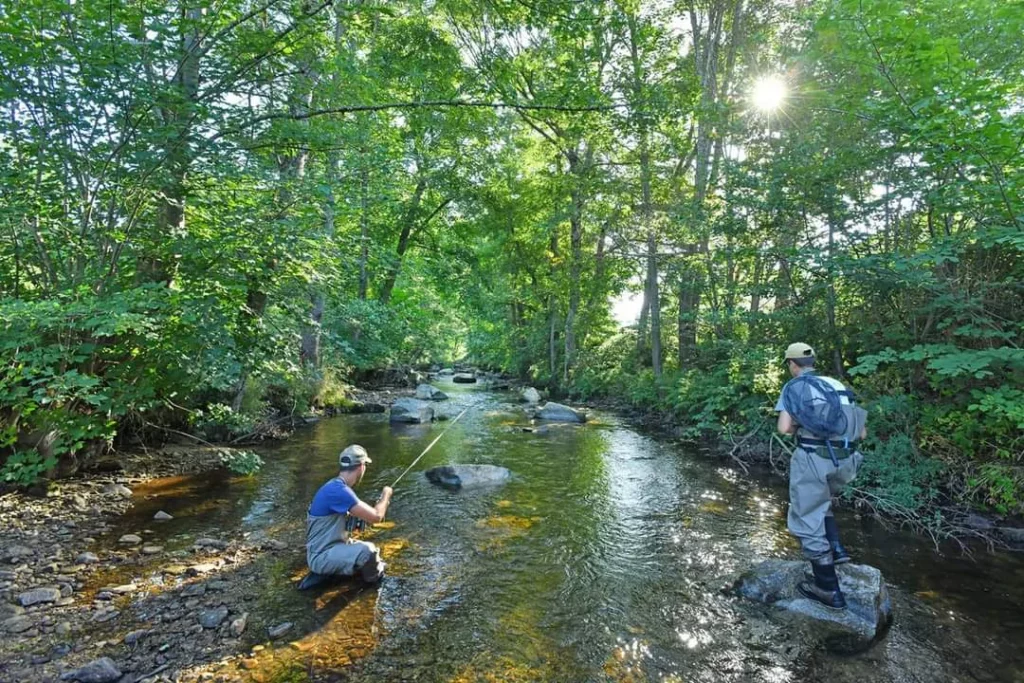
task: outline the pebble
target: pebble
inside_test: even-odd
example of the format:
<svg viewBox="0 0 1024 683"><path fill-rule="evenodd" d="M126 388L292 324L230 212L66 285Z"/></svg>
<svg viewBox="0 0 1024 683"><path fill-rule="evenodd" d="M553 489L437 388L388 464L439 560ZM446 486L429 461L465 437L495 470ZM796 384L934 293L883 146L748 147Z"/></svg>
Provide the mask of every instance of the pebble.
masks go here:
<svg viewBox="0 0 1024 683"><path fill-rule="evenodd" d="M228 546L228 542L208 537L197 538L193 545L200 548L211 548L219 550L225 550Z"/></svg>
<svg viewBox="0 0 1024 683"><path fill-rule="evenodd" d="M149 635L150 631L146 629L139 629L130 632L124 636L124 642L126 645L133 646L148 635Z"/></svg>
<svg viewBox="0 0 1024 683"><path fill-rule="evenodd" d="M145 554L150 555L159 553L163 551L163 547L155 545L145 545L142 549L142 553Z"/></svg>
<svg viewBox="0 0 1024 683"><path fill-rule="evenodd" d="M120 498L129 498L133 495L131 489L123 485L110 483L112 484L107 484L101 487L100 492L105 495Z"/></svg>
<svg viewBox="0 0 1024 683"><path fill-rule="evenodd" d="M257 659L252 658L247 658L241 660L240 664L241 668L247 670L251 670L257 668L259 664Z"/></svg>
<svg viewBox="0 0 1024 683"><path fill-rule="evenodd" d="M185 573L190 576L195 576L215 571L218 567L218 565L210 563L201 563L188 567Z"/></svg>
<svg viewBox="0 0 1024 683"><path fill-rule="evenodd" d="M240 637L245 630L247 622L248 613L243 613L241 616L233 620L230 625L230 632L236 637Z"/></svg>
<svg viewBox="0 0 1024 683"><path fill-rule="evenodd" d="M118 595L123 595L131 593L139 589L136 584L123 584L125 585L109 586L102 589L105 592L109 592Z"/></svg>
<svg viewBox="0 0 1024 683"><path fill-rule="evenodd" d="M72 630L71 624L67 621L63 621L56 625L55 631L58 636L66 636L70 634Z"/></svg>
<svg viewBox="0 0 1024 683"><path fill-rule="evenodd" d="M160 509L154 516L154 520L163 521L172 520L173 516L167 513Z"/></svg>
<svg viewBox="0 0 1024 683"><path fill-rule="evenodd" d="M123 544L132 545L136 545L142 542L142 538L135 534L127 534L119 537L119 543Z"/></svg>
<svg viewBox="0 0 1024 683"><path fill-rule="evenodd" d="M271 638L275 639L281 636L291 629L293 625L291 622L284 622L268 629L268 633Z"/></svg>
<svg viewBox="0 0 1024 683"><path fill-rule="evenodd" d="M115 609L99 611L94 615L92 620L98 623L104 623L113 619L119 615L119 611Z"/></svg>
<svg viewBox="0 0 1024 683"><path fill-rule="evenodd" d="M187 584L182 590L180 594L184 597L200 597L205 595L207 588L205 584L199 583Z"/></svg>
<svg viewBox="0 0 1024 683"><path fill-rule="evenodd" d="M222 606L215 609L205 611L200 614L199 620L204 629L213 629L219 627L221 623L225 620L228 615L228 607Z"/></svg>
<svg viewBox="0 0 1024 683"><path fill-rule="evenodd" d="M18 595L17 600L20 605L25 607L39 603L45 603L54 602L58 600L62 597L61 590L53 587L45 587L31 590L22 593Z"/></svg>
<svg viewBox="0 0 1024 683"><path fill-rule="evenodd" d="M2 622L3 628L7 633L22 633L33 627L33 623L30 617L24 615L20 615L9 618Z"/></svg>
<svg viewBox="0 0 1024 683"><path fill-rule="evenodd" d="M25 611L23 607L10 603L0 602L0 620L13 616L23 615Z"/></svg>
<svg viewBox="0 0 1024 683"><path fill-rule="evenodd" d="M99 559L97 555L91 552L81 552L76 558L75 562L79 564L91 564L98 563Z"/></svg>
<svg viewBox="0 0 1024 683"><path fill-rule="evenodd" d="M121 678L122 673L110 658L106 657L102 657L78 669L66 673L61 676L61 680L79 681L79 683L111 683Z"/></svg>

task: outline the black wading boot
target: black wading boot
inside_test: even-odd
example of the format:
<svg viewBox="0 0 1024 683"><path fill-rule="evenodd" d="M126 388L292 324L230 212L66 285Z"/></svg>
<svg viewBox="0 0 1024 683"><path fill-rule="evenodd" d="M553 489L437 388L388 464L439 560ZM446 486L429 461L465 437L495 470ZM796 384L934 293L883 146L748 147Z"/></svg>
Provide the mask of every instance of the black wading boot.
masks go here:
<svg viewBox="0 0 1024 683"><path fill-rule="evenodd" d="M366 584L376 584L383 578L386 564L380 558L379 554L374 553L364 562L356 568L356 572Z"/></svg>
<svg viewBox="0 0 1024 683"><path fill-rule="evenodd" d="M797 586L798 591L806 597L816 601L831 609L841 610L846 608L846 601L840 589L838 579L832 557L829 555L810 562L814 578L813 582L800 582Z"/></svg>
<svg viewBox="0 0 1024 683"><path fill-rule="evenodd" d="M850 562L852 558L839 540L839 532L837 523L834 516L829 515L824 518L825 533L826 537L830 544L834 560L834 564L841 564Z"/></svg>

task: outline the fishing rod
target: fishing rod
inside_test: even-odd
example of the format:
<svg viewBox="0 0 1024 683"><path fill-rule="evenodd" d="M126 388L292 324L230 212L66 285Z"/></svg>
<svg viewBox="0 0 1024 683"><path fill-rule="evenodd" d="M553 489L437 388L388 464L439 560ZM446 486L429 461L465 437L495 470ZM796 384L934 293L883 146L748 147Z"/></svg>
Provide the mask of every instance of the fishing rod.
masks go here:
<svg viewBox="0 0 1024 683"><path fill-rule="evenodd" d="M450 429L469 409L469 406L461 412L449 423L448 427L431 442L397 478L391 486L392 490L396 486L401 479L414 467L417 463Z"/></svg>

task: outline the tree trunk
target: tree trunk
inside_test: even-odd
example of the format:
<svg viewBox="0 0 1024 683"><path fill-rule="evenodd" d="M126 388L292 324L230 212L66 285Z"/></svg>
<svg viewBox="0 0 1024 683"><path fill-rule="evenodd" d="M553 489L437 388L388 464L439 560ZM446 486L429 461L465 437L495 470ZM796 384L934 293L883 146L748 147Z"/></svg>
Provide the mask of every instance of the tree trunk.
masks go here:
<svg viewBox="0 0 1024 683"><path fill-rule="evenodd" d="M369 171L364 167L360 173L360 248L359 271L358 298L364 302L367 298L369 277L368 272L369 244Z"/></svg>
<svg viewBox="0 0 1024 683"><path fill-rule="evenodd" d="M387 270L378 300L385 305L389 302L400 271L404 255L408 249L412 233L423 195L427 187L427 180L425 175L421 174L403 221L394 257Z"/></svg>

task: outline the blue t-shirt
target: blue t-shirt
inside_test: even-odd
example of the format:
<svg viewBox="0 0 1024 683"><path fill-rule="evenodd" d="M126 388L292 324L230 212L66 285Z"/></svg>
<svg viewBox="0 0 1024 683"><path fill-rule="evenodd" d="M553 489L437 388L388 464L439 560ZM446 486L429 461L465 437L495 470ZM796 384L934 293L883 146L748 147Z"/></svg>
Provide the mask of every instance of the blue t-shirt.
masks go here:
<svg viewBox="0 0 1024 683"><path fill-rule="evenodd" d="M346 515L351 508L360 501L352 489L341 480L334 478L323 485L316 493L309 508L309 514L318 517L322 517L334 514Z"/></svg>

